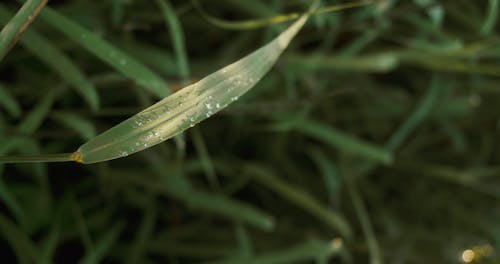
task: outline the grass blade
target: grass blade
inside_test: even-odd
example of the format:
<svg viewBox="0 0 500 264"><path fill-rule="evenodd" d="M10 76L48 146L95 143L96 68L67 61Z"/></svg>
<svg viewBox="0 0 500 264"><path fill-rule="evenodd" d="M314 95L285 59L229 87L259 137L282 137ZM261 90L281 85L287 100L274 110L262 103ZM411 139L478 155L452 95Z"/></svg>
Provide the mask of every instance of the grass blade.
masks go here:
<svg viewBox="0 0 500 264"><path fill-rule="evenodd" d="M404 141L415 129L416 127L424 121L431 112L436 105L439 99L441 93L442 87L441 83L439 79L434 78L428 90L415 110L408 118L391 137L387 143L386 148L392 152L396 150Z"/></svg>
<svg viewBox="0 0 500 264"><path fill-rule="evenodd" d="M34 20L38 14L46 4L48 0L29 0L25 2L25 3L12 19L5 25L0 33L0 61L15 44L22 34Z"/></svg>
<svg viewBox="0 0 500 264"><path fill-rule="evenodd" d="M154 183L148 187L155 189L169 196L181 201L194 210L204 211L220 215L236 221L240 221L267 231L274 229L274 221L273 217L252 205L244 203L226 196L198 190L192 187L190 182L182 173L176 172L177 168L165 165L164 160L157 159L157 157L150 155L147 160L152 163L157 174L164 178L164 184L160 184ZM174 171L173 175L165 175L166 170L170 172ZM146 184L146 181L141 180L140 184Z"/></svg>
<svg viewBox="0 0 500 264"><path fill-rule="evenodd" d="M176 15L174 10L169 1L163 0L157 0L156 2L162 11L167 25L169 29L175 52L177 59L177 64L179 68L179 73L182 78L187 79L189 76L189 71L187 55L185 48L183 31L179 21Z"/></svg>
<svg viewBox="0 0 500 264"><path fill-rule="evenodd" d="M348 190L356 213L359 219L370 253L370 264L382 264L382 255L369 217L368 212L360 194L354 178L352 175L345 175L345 179Z"/></svg>
<svg viewBox="0 0 500 264"><path fill-rule="evenodd" d="M19 104L12 94L2 85L0 83L0 103L10 115L16 118L20 116L21 114L21 108Z"/></svg>
<svg viewBox="0 0 500 264"><path fill-rule="evenodd" d="M321 173L322 174L325 187L328 192L331 203L335 204L339 204L343 182L342 181L340 172L338 167L334 163L330 161L326 154L319 148L310 148L309 154Z"/></svg>
<svg viewBox="0 0 500 264"><path fill-rule="evenodd" d="M5 239L10 245L14 251L17 257L18 263L33 263L39 261L40 254L39 250L36 246L34 242L26 235L26 233L17 226L12 221L7 218L2 214L0 214L0 233L3 239Z"/></svg>
<svg viewBox="0 0 500 264"><path fill-rule="evenodd" d="M148 242L152 237L155 225L155 221L157 216L156 209L153 207L147 207L137 232L132 246L128 254L127 263L133 264L134 263L141 263L141 260L147 247Z"/></svg>
<svg viewBox="0 0 500 264"><path fill-rule="evenodd" d="M114 68L121 73L135 81L138 85L150 91L158 97L163 98L169 94L168 86L162 78L138 61L104 40L92 32L86 29L60 13L47 7L40 15L42 19L60 31L68 37L76 42L88 51Z"/></svg>
<svg viewBox="0 0 500 264"><path fill-rule="evenodd" d="M226 261L208 262L212 264L227 264L231 263L250 264L268 264L291 263L309 263L310 260L321 258L329 258L339 253L340 248L338 246L336 240L330 242L326 242L315 240L311 240L299 245L294 246L288 249L277 251L247 259L247 258L230 259Z"/></svg>
<svg viewBox="0 0 500 264"><path fill-rule="evenodd" d="M53 115L53 119L57 121L71 129L77 132L83 139L88 140L96 136L95 126L88 120L78 115L70 113L57 113Z"/></svg>
<svg viewBox="0 0 500 264"><path fill-rule="evenodd" d="M205 172L206 177L212 188L217 189L215 190L220 190L220 184L216 174L216 172L209 153L202 135L198 128L193 128L191 131L191 135L193 143L195 147L201 163Z"/></svg>
<svg viewBox="0 0 500 264"><path fill-rule="evenodd" d="M257 166L250 165L246 168L247 172L258 182L273 190L283 197L307 211L341 234L347 239L351 238L352 234L351 228L343 216L325 207L313 197L313 196L299 188L289 184L286 182L281 180L268 171Z"/></svg>
<svg viewBox="0 0 500 264"><path fill-rule="evenodd" d="M100 240L96 245L95 249L87 253L87 255L79 262L83 264L88 264L101 263L103 258L105 257L107 252L118 239L124 227L124 223L119 223L109 230Z"/></svg>
<svg viewBox="0 0 500 264"><path fill-rule="evenodd" d="M498 17L500 5L500 1L498 0L489 0L488 7L488 13L484 22L481 28L481 34L485 36L490 35L492 32L496 24Z"/></svg>
<svg viewBox="0 0 500 264"><path fill-rule="evenodd" d="M47 39L43 36L32 30L27 30L20 41L26 49L51 68L64 80L72 86L85 100L94 111L98 109L99 105L99 98L95 87L91 82L74 62ZM11 14L0 4L0 21L3 22L6 17Z"/></svg>
<svg viewBox="0 0 500 264"><path fill-rule="evenodd" d="M79 161L86 163L93 163L123 157L150 147L166 140L178 134L222 109L252 88L270 69L287 46L309 17L304 16L292 25L271 42L236 62L231 64L199 81L164 99L114 127L81 146L77 151L81 157Z"/></svg>
<svg viewBox="0 0 500 264"><path fill-rule="evenodd" d="M191 0L193 5L204 19L210 23L218 27L226 29L235 30L249 30L253 29L290 21L294 20L302 16L304 14L296 12L287 14L273 16L268 18L256 19L240 21L229 21L218 18L211 15L207 12L205 10L200 3L199 0ZM333 5L334 6L321 7L311 11L305 13L309 15L321 14L324 13L337 11L345 9L353 8L362 6L367 5L372 3L372 1L361 1L357 2L348 3Z"/></svg>
<svg viewBox="0 0 500 264"><path fill-rule="evenodd" d="M378 162L385 164L392 164L393 158L391 152L382 148L363 141L357 138L339 131L331 127L312 121L302 121L295 124L294 129L301 132L309 135L323 142L341 150L356 155Z"/></svg>
<svg viewBox="0 0 500 264"><path fill-rule="evenodd" d="M55 100L57 95L57 89L51 89L41 98L39 102L34 108L26 117L21 123L18 127L18 132L25 134L31 134L35 132L44 120L50 111Z"/></svg>
<svg viewBox="0 0 500 264"><path fill-rule="evenodd" d="M291 64L288 65L292 70L296 65L301 71L306 70L328 70L326 71L339 70L382 73L391 71L398 66L398 59L395 54L387 53L380 53L382 54L377 54L355 57L338 56L325 58L324 55L303 56L297 55L287 57L283 59Z"/></svg>

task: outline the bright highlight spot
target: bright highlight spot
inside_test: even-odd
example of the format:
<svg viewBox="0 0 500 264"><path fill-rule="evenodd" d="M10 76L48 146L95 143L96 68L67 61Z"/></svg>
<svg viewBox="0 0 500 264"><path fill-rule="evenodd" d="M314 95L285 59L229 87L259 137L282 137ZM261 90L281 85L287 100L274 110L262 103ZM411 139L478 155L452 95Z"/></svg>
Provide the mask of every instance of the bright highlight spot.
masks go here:
<svg viewBox="0 0 500 264"><path fill-rule="evenodd" d="M469 249L465 250L464 250L462 254L462 261L465 263L471 263L475 258L475 254L473 250Z"/></svg>

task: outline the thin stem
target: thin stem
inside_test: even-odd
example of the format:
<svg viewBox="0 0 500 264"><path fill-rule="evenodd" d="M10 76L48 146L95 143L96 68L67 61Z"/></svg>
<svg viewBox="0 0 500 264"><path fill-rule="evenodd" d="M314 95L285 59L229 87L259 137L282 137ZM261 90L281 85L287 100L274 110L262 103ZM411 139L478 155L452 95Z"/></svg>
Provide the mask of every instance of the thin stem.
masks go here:
<svg viewBox="0 0 500 264"><path fill-rule="evenodd" d="M0 157L0 163L24 163L47 162L59 162L78 161L78 154L76 153L63 153L59 154L48 154L36 156L12 156Z"/></svg>
<svg viewBox="0 0 500 264"><path fill-rule="evenodd" d="M361 226L363 234L364 233L370 254L370 264L382 264L382 256L370 219L368 213L358 189L354 178L351 174L349 168L345 168L344 171L345 175L345 179L346 185L354 207L354 209L359 219Z"/></svg>
<svg viewBox="0 0 500 264"><path fill-rule="evenodd" d="M246 30L258 28L290 21L297 19L303 15L313 15L326 13L348 9L359 7L371 4L374 2L371 0L361 1L349 3L340 4L331 6L323 7L318 8L313 10L301 13L297 12L273 16L268 18L234 21L230 21L218 18L211 15L204 9L198 0L191 0L192 4L195 9L199 12L201 16L209 22L216 26L227 29L234 30Z"/></svg>

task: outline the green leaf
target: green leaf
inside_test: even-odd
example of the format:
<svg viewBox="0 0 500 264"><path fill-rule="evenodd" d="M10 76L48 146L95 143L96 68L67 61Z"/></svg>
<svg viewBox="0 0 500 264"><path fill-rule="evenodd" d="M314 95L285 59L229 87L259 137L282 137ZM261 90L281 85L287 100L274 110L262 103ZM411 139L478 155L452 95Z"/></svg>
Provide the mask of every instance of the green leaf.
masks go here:
<svg viewBox="0 0 500 264"><path fill-rule="evenodd" d="M106 256L106 254L114 243L118 240L119 236L122 231L124 227L124 223L119 223L111 227L109 231L102 236L100 240L96 243L95 249L88 252L80 262L80 263L84 264L88 264L101 263L102 259Z"/></svg>
<svg viewBox="0 0 500 264"><path fill-rule="evenodd" d="M20 41L24 47L48 66L54 70L57 74L74 88L76 92L80 94L90 106L92 110L97 110L99 106L99 98L95 87L91 82L74 62L47 39L43 36L32 30L27 30ZM9 13L4 7L0 5L0 21L4 22Z"/></svg>
<svg viewBox="0 0 500 264"><path fill-rule="evenodd" d="M156 215L156 209L151 206L145 208L144 216L141 222L132 245L132 247L128 253L127 263L141 263L141 259L144 254L147 247L147 243L152 237L155 225Z"/></svg>
<svg viewBox="0 0 500 264"><path fill-rule="evenodd" d="M57 113L53 114L53 118L57 121L66 126L76 131L83 139L88 140L96 136L96 132L93 123L86 119L82 117L75 114L69 113Z"/></svg>
<svg viewBox="0 0 500 264"><path fill-rule="evenodd" d="M107 63L121 73L135 81L138 85L150 91L158 97L163 98L169 94L168 86L162 78L153 72L136 59L131 57L103 39L96 34L86 29L60 13L48 7L39 15L44 20L100 59Z"/></svg>
<svg viewBox="0 0 500 264"><path fill-rule="evenodd" d="M351 154L360 156L378 162L385 164L392 164L393 158L391 152L383 148L361 140L353 136L337 130L332 127L313 121L300 121L294 125L294 129L317 139L338 149L347 152Z"/></svg>
<svg viewBox="0 0 500 264"><path fill-rule="evenodd" d="M36 16L45 5L47 2L47 0L27 0L24 4L14 17L5 25L0 33L0 61L15 44L20 37L23 32L34 20Z"/></svg>
<svg viewBox="0 0 500 264"><path fill-rule="evenodd" d="M0 84L0 105L4 107L9 113L12 116L18 118L21 114L21 108L15 98L4 86Z"/></svg>
<svg viewBox="0 0 500 264"><path fill-rule="evenodd" d="M294 186L281 179L275 175L270 170L254 165L245 166L246 173L250 174L253 178L261 184L271 189L284 198L288 200L292 203L308 212L342 235L344 237L348 239L352 238L352 231L350 225L342 215L322 205L314 196L300 188L301 187Z"/></svg>
<svg viewBox="0 0 500 264"><path fill-rule="evenodd" d="M21 263L32 263L37 262L40 256L40 253L34 242L28 237L24 231L20 229L17 225L7 218L2 214L0 214L0 233L3 239L5 239L12 248L17 256L17 260Z"/></svg>
<svg viewBox="0 0 500 264"><path fill-rule="evenodd" d="M167 26L169 29L175 52L177 59L177 64L179 68L179 72L181 77L185 79L189 77L189 71L187 55L185 48L183 31L180 23L171 4L166 0L158 0L156 1L163 13Z"/></svg>
<svg viewBox="0 0 500 264"><path fill-rule="evenodd" d="M434 78L428 89L426 93L419 104L414 111L392 136L386 144L386 148L392 152L396 150L404 141L416 128L420 124L422 123L436 106L440 96L442 89L442 85L440 79Z"/></svg>
<svg viewBox="0 0 500 264"><path fill-rule="evenodd" d="M315 259L327 259L338 254L339 254L340 247L338 247L339 242L336 240L330 242L326 242L315 240L311 240L284 250L280 250L250 258L234 258L227 260L212 262L208 263L215 264L237 263L244 264L270 264L303 263L311 263L307 261Z"/></svg>
<svg viewBox="0 0 500 264"><path fill-rule="evenodd" d="M47 116L51 109L56 97L57 93L56 89L50 89L40 100L34 108L25 118L18 127L18 131L24 134L31 134L35 132Z"/></svg>
<svg viewBox="0 0 500 264"><path fill-rule="evenodd" d="M150 147L166 140L176 135L221 110L244 94L256 84L271 68L292 39L305 23L308 17L304 16L292 25L271 42L236 62L231 64L151 106L100 135L81 146L77 152L82 157L78 160L84 163L93 163L123 157Z"/></svg>
<svg viewBox="0 0 500 264"><path fill-rule="evenodd" d="M489 35L492 33L498 19L500 5L500 1L498 0L489 0L488 3L488 12L486 16L483 24L481 28L481 33L485 36Z"/></svg>

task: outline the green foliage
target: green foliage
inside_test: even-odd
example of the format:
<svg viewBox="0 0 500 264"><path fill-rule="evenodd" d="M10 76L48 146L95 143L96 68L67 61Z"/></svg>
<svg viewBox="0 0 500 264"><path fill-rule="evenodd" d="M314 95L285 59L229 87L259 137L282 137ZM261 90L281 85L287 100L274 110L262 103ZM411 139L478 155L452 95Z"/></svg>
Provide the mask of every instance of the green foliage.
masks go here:
<svg viewBox="0 0 500 264"><path fill-rule="evenodd" d="M499 1L439 0L380 0L348 10L323 13L353 3L323 0L316 10L310 10L311 1L258 0L150 1L126 0L86 1L23 1L8 0L0 3L0 157L9 157L9 161L65 161L83 158L70 154L44 155L73 151L90 139L96 152L81 151L93 165L65 163L0 164L0 251L5 262L38 263L359 263L461 263L462 253L474 252L474 263L498 263L500 254L500 185L499 110ZM151 123L156 128L166 126L172 129L158 140L121 159L102 161L123 156L123 146L134 146L151 132L151 127L132 128L116 124L133 124L167 104L173 112ZM298 35L294 36L305 20L289 20L310 12L311 16ZM205 102L228 107L208 111ZM174 141L163 141L183 131ZM254 81L242 86L251 74ZM190 125L207 119L191 130ZM287 45L278 45L285 35ZM230 89L234 94L221 93Z"/></svg>

